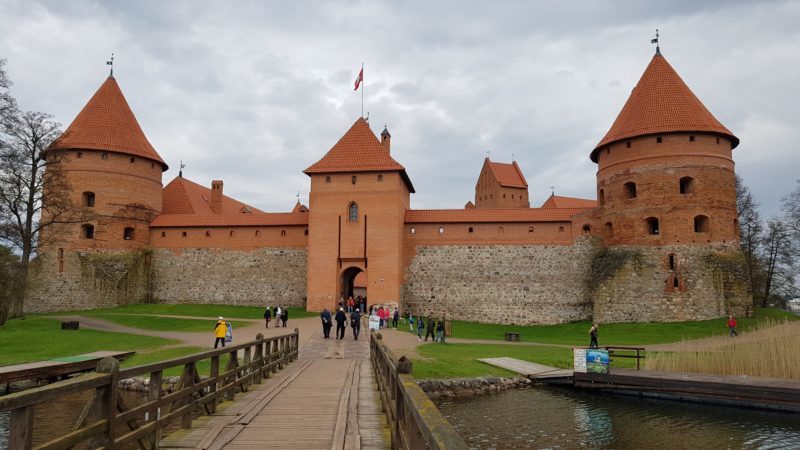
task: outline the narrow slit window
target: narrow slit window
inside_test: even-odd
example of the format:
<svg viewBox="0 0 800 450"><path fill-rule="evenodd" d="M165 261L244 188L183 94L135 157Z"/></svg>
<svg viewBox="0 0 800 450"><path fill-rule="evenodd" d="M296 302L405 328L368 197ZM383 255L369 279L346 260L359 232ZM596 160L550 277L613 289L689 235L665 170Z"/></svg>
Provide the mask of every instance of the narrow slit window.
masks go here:
<svg viewBox="0 0 800 450"><path fill-rule="evenodd" d="M650 217L645 220L648 235L659 235L660 233L659 220L654 217Z"/></svg>
<svg viewBox="0 0 800 450"><path fill-rule="evenodd" d="M628 182L624 184L624 188L627 198L632 199L637 197L637 188L636 183L632 182Z"/></svg>
<svg viewBox="0 0 800 450"><path fill-rule="evenodd" d="M83 195L83 206L86 207L94 207L95 205L95 194L92 192L84 192Z"/></svg>
<svg viewBox="0 0 800 450"><path fill-rule="evenodd" d="M690 194L694 193L695 183L693 177L682 177L679 181L679 190L681 194Z"/></svg>
<svg viewBox="0 0 800 450"><path fill-rule="evenodd" d="M94 232L95 230L93 225L89 224L84 224L86 225L82 225L82 234L83 238L88 239L94 239Z"/></svg>
<svg viewBox="0 0 800 450"><path fill-rule="evenodd" d="M675 269L675 255L673 254L669 254L668 258L669 270L674 271Z"/></svg>
<svg viewBox="0 0 800 450"><path fill-rule="evenodd" d="M469 227L468 229L468 233L473 233L474 231L473 227Z"/></svg>
<svg viewBox="0 0 800 450"><path fill-rule="evenodd" d="M133 240L134 238L135 229L132 227L127 227L125 228L124 229L124 234L123 236L124 240Z"/></svg>

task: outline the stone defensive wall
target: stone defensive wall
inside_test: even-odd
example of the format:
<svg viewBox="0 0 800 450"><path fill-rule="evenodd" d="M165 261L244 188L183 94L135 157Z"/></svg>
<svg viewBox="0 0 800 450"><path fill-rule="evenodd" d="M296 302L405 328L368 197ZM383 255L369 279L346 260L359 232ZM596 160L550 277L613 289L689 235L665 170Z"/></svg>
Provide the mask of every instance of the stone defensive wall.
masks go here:
<svg viewBox="0 0 800 450"><path fill-rule="evenodd" d="M152 251L146 249L117 251L89 250L72 251L60 249L56 251L42 253L31 265L24 304L25 312L44 312L91 309L138 303L150 302L150 274L152 263Z"/></svg>
<svg viewBox="0 0 800 450"><path fill-rule="evenodd" d="M402 289L402 306L415 315L446 315L450 319L509 324L553 324L590 319L593 311L588 283L595 248L590 238L578 238L573 245L438 245L418 246L405 274L405 283Z"/></svg>
<svg viewBox="0 0 800 450"><path fill-rule="evenodd" d="M304 307L306 302L307 270L307 254L305 248L262 248L250 251L243 251L216 249L188 249L176 251L165 249L154 249L152 271L152 300L158 303L200 303L255 306L293 306Z"/></svg>
<svg viewBox="0 0 800 450"><path fill-rule="evenodd" d="M599 252L593 260L589 281L593 306L594 320L599 323L618 322L653 322L705 320L720 317L730 313L739 316L751 315L752 310L752 296L743 255L735 243L724 244L653 246L621 246L608 248Z"/></svg>

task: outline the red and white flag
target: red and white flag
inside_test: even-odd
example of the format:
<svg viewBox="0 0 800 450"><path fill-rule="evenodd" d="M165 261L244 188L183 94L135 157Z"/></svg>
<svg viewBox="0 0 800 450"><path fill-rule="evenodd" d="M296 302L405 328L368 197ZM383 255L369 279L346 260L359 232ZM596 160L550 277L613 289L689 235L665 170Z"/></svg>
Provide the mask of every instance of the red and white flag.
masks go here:
<svg viewBox="0 0 800 450"><path fill-rule="evenodd" d="M363 81L363 67L362 67L356 79L355 80L354 86L354 91L357 91L360 85Z"/></svg>

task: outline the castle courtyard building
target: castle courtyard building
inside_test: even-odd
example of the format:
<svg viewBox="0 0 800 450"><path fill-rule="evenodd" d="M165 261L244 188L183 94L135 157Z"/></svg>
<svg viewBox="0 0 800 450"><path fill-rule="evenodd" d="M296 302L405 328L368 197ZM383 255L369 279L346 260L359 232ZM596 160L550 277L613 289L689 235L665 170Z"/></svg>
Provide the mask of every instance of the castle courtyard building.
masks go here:
<svg viewBox="0 0 800 450"><path fill-rule="evenodd" d="M304 170L311 184L308 206L297 203L290 212L266 212L226 196L222 179L203 186L180 175L165 185L161 175L168 167L140 127L116 80L109 76L48 153L49 162L63 170L73 203L85 211L86 222L53 226L32 270L24 308L31 312L85 309L146 302L300 306L312 311L335 307L341 298L365 292L370 304L397 303L404 312L460 319L520 324L550 324L591 319L602 322L703 320L731 313L746 314L753 301L738 239L733 152L740 140L710 113L658 50L607 133L588 154L597 167L597 200L551 195L541 206L531 207L527 182L517 162L484 161L475 186L474 199L463 208L426 210L412 209L413 183L386 127L377 137L364 118L358 118L332 147Z"/></svg>

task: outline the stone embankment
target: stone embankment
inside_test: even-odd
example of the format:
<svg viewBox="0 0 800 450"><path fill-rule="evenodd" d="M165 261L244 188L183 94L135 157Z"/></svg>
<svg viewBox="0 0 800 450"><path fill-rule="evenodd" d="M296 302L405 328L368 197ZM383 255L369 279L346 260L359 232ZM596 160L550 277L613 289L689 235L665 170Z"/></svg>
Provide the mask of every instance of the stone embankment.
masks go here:
<svg viewBox="0 0 800 450"><path fill-rule="evenodd" d="M420 387L431 399L442 398L466 398L514 388L529 386L531 383L530 379L519 377L514 378L496 377L479 377L475 378L467 378L432 380L426 379L416 381Z"/></svg>

